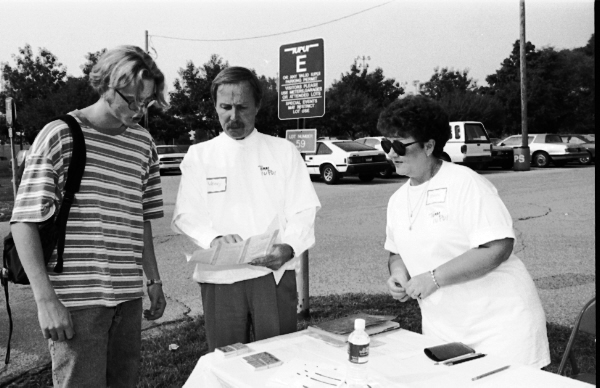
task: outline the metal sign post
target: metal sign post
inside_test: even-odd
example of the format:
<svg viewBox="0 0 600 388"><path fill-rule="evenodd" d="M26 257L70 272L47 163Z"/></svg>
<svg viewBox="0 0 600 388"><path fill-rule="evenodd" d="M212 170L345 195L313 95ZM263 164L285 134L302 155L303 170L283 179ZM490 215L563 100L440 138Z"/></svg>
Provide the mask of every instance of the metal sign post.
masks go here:
<svg viewBox="0 0 600 388"><path fill-rule="evenodd" d="M16 107L14 103L12 97L7 97L5 100L6 116L6 120L8 128L8 132L10 141L11 154L12 166L12 179L13 193L15 200L17 194L16 181L16 177L17 167L14 149L13 138L13 127L16 117Z"/></svg>
<svg viewBox="0 0 600 388"><path fill-rule="evenodd" d="M278 84L278 115L281 120L297 119L297 126L296 135L304 130L305 118L322 117L325 113L325 99L324 42L322 38L306 41L283 45L280 48L279 58L280 62ZM301 317L306 318L310 317L309 306L308 250L300 254L300 270L296 277L297 282L298 300L297 314ZM314 132L314 140L316 145L316 130L309 130ZM295 140L306 140L309 138L301 139L296 137ZM300 150L301 154L308 151ZM298 142L293 141L298 148Z"/></svg>

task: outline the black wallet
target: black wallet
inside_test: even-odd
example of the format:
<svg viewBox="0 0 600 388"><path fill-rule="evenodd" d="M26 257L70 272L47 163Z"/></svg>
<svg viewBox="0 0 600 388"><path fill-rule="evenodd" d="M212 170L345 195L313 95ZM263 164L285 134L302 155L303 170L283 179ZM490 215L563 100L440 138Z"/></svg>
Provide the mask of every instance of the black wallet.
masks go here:
<svg viewBox="0 0 600 388"><path fill-rule="evenodd" d="M472 353L475 353L475 350L464 344L460 342L454 342L450 343L427 348L424 349L425 354L431 359L437 362L443 361L460 356Z"/></svg>

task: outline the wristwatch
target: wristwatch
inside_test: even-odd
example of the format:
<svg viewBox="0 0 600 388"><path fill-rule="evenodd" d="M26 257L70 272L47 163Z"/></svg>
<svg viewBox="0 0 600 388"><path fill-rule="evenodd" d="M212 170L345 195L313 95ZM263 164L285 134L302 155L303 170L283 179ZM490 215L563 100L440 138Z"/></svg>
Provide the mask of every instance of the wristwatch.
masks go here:
<svg viewBox="0 0 600 388"><path fill-rule="evenodd" d="M162 286L163 283L162 280L158 279L148 279L146 283L147 287L148 287L154 284L157 284Z"/></svg>

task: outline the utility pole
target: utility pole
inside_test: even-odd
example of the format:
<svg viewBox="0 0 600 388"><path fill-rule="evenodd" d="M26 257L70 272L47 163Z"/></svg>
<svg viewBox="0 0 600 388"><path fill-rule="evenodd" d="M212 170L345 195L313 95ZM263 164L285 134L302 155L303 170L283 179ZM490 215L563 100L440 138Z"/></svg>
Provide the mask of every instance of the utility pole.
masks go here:
<svg viewBox="0 0 600 388"><path fill-rule="evenodd" d="M415 95L417 95L419 91L419 89L420 81L418 80L413 80L413 85L415 89Z"/></svg>
<svg viewBox="0 0 600 388"><path fill-rule="evenodd" d="M15 155L14 145L13 140L13 133L14 125L16 122L16 106L12 97L8 97L5 99L6 117L6 122L8 127L8 131L10 142L11 153L12 167L12 177L13 193L15 200L17 193L16 180L17 166L17 161Z"/></svg>
<svg viewBox="0 0 600 388"><path fill-rule="evenodd" d="M145 51L148 55L149 54L148 39L148 30L145 30ZM144 126L148 131L148 115L149 113L147 109L145 116L144 114Z"/></svg>
<svg viewBox="0 0 600 388"><path fill-rule="evenodd" d="M514 162L513 169L516 171L529 171L531 158L530 151L528 144L527 113L526 77L526 59L525 10L525 0L520 0L520 79L521 93L522 137L522 146L514 149Z"/></svg>

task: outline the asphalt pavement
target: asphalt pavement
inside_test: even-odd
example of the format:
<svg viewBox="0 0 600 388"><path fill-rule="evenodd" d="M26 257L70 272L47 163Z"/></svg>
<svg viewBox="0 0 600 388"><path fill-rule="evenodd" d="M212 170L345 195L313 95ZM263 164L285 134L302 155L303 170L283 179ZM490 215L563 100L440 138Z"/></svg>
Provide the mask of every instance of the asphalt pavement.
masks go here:
<svg viewBox="0 0 600 388"><path fill-rule="evenodd" d="M595 294L595 166L568 165L564 168L533 169L527 172L492 170L480 172L495 185L513 217L517 238L515 252L523 261L534 279L549 322L570 326L582 306ZM313 183L323 206L317 215L316 228L317 245L309 251L310 295L341 294L351 292L386 293L388 252L384 251L386 205L389 198L407 179L396 176L390 179L363 183L354 177L343 178L338 185L329 186L321 182ZM197 316L202 313L199 286L191 280L192 266L186 263L185 254L193 252L194 246L187 239L171 232L170 224L180 175L163 176L165 218L153 222L154 243L168 304L165 316L156 322L143 321L145 332L155 326ZM10 286L10 298L15 326L12 343L11 363L0 370L0 385L25 372L46 365L50 360L46 343L43 339L38 325L36 308L29 286ZM4 297L0 297L0 359L4 360L8 323ZM0 224L0 235L6 235L10 226L7 221Z"/></svg>

